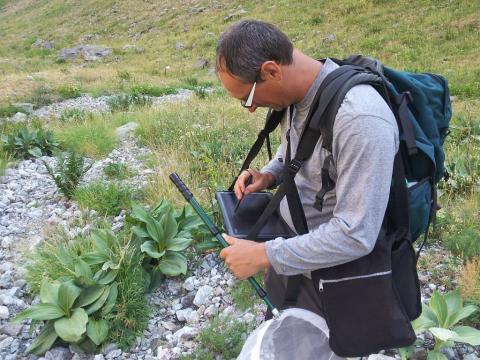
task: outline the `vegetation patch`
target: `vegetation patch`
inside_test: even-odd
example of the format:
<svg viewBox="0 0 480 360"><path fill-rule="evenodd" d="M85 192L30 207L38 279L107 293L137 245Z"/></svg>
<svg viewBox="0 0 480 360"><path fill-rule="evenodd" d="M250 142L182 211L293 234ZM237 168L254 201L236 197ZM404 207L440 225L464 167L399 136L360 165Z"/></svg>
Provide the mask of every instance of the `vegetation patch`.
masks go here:
<svg viewBox="0 0 480 360"><path fill-rule="evenodd" d="M126 186L113 183L107 183L95 182L87 185L79 187L75 193L74 198L82 208L94 209L98 213L102 215L117 216L121 210L126 210L130 208L132 202L136 197L132 189Z"/></svg>
<svg viewBox="0 0 480 360"><path fill-rule="evenodd" d="M161 87L153 85L134 85L136 86L132 86L130 90L132 94L137 94L150 96L155 97L165 96L166 95L177 94L178 91L177 88L169 86Z"/></svg>
<svg viewBox="0 0 480 360"><path fill-rule="evenodd" d="M27 159L33 157L39 157L44 155L48 156L52 156L53 152L59 148L60 143L54 137L52 131L46 131L42 129L38 130L30 130L23 126L16 135L2 135L1 140L1 144L3 151L18 159Z"/></svg>
<svg viewBox="0 0 480 360"><path fill-rule="evenodd" d="M86 118L86 121L74 122L70 122L63 124L58 124L54 125L59 139L84 156L90 157L96 159L104 157L114 149L117 143L115 131L115 127L109 122L107 118L100 116Z"/></svg>
<svg viewBox="0 0 480 360"><path fill-rule="evenodd" d="M106 165L103 169L104 174L110 179L124 180L134 175L134 171L130 170L127 164L116 162L111 162Z"/></svg>

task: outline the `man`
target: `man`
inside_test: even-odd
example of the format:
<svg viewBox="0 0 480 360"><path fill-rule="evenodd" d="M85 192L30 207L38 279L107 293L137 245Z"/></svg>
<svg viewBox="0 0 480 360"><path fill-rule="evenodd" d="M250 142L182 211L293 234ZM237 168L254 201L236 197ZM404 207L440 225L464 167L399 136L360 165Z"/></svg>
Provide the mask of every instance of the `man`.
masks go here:
<svg viewBox="0 0 480 360"><path fill-rule="evenodd" d="M230 246L222 250L220 255L237 278L246 278L262 270L269 270L266 280L267 292L275 305L280 308L287 307L283 303L288 276L303 274L296 306L322 314L322 309L315 291L316 285L310 279L310 271L352 261L371 252L378 236L388 201L394 158L399 146L398 131L395 118L389 107L373 87L366 85L357 85L348 92L335 118L332 149L333 159L330 168L330 176L336 183L335 189L326 194L322 212L313 207L315 196L321 187L321 170L324 160L329 154L321 145L321 137L312 155L303 165L295 179L310 232L287 239L279 238L262 243L225 236ZM281 144L274 159L260 171L250 169L241 173L234 187L236 197L240 199L252 192L263 190L282 181L283 160L286 152L286 132L290 129L291 158L294 157L308 112L318 88L327 75L339 66L329 59L320 62L295 49L286 35L273 25L259 21L247 20L236 23L221 36L217 48L216 64L219 78L226 90L252 113L259 107L268 107L277 110L294 106L293 118L287 110L281 124ZM290 227L294 229L285 197L280 206L280 213ZM244 186L251 175L253 180L250 185Z"/></svg>

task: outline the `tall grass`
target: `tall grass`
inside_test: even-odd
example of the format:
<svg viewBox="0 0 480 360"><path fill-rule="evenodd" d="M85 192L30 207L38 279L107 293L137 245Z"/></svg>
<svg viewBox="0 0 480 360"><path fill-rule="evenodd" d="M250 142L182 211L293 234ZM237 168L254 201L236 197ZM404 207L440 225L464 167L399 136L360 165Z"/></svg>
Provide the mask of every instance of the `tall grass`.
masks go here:
<svg viewBox="0 0 480 360"><path fill-rule="evenodd" d="M71 122L67 121L63 123L55 123L50 126L55 129L58 139L86 157L97 159L103 158L114 149L117 144L117 140L115 130L116 123L111 121L113 119L108 116L101 115L81 117L76 121Z"/></svg>

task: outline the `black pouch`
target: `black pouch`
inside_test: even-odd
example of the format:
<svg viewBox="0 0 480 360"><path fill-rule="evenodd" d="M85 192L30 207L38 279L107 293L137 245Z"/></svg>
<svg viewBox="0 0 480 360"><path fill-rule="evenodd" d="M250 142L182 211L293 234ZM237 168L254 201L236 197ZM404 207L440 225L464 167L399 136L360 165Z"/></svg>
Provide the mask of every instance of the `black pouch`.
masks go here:
<svg viewBox="0 0 480 360"><path fill-rule="evenodd" d="M332 349L337 355L344 357L353 357L366 356L384 349L404 347L412 344L415 340L416 336L411 326L409 317L404 307L394 282L391 257L393 244L401 242L407 234L406 230L400 229L388 235L382 230L374 248L370 254L348 263L312 272L312 279L322 301L325 318L329 328L330 334L329 342Z"/></svg>
<svg viewBox="0 0 480 360"><path fill-rule="evenodd" d="M403 239L404 240L393 244L392 255L392 273L394 285L397 290L401 302L409 319L412 321L420 316L422 310L421 303L421 296L420 287L417 270L416 271L417 261L417 257L414 249L410 241Z"/></svg>

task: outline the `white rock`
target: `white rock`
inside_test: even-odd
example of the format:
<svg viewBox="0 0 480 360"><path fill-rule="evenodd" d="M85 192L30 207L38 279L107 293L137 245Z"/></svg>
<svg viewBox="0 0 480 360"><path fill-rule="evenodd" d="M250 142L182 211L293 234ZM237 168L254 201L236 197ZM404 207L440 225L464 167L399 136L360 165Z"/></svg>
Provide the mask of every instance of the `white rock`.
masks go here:
<svg viewBox="0 0 480 360"><path fill-rule="evenodd" d="M0 342L0 350L2 350L8 348L12 343L14 339L12 337L8 337L6 338Z"/></svg>
<svg viewBox="0 0 480 360"><path fill-rule="evenodd" d="M157 350L157 359L162 360L170 360L172 357L169 349L160 347Z"/></svg>
<svg viewBox="0 0 480 360"><path fill-rule="evenodd" d="M7 307L5 306L0 306L0 319L8 319L10 314L9 315L9 311Z"/></svg>
<svg viewBox="0 0 480 360"><path fill-rule="evenodd" d="M211 286L205 285L201 287L200 287L197 292L193 301L193 302L196 306L200 306L208 303L213 293L213 289Z"/></svg>
<svg viewBox="0 0 480 360"><path fill-rule="evenodd" d="M204 313L205 316L210 317L214 316L218 313L218 309L215 305L211 304L213 305L208 306Z"/></svg>
<svg viewBox="0 0 480 360"><path fill-rule="evenodd" d="M195 288L195 283L196 277L194 276L187 278L183 284L182 287L188 291L193 291Z"/></svg>
<svg viewBox="0 0 480 360"><path fill-rule="evenodd" d="M368 360L395 360L395 358L393 357L388 356L380 354L373 354L368 357Z"/></svg>
<svg viewBox="0 0 480 360"><path fill-rule="evenodd" d="M191 314L194 310L190 308L185 309L176 311L176 315L178 320L181 321L187 321L187 320L191 315Z"/></svg>
<svg viewBox="0 0 480 360"><path fill-rule="evenodd" d="M173 334L173 338L177 343L182 341L183 340L188 340L192 339L198 334L199 330L193 327L187 326L185 326L177 331Z"/></svg>

